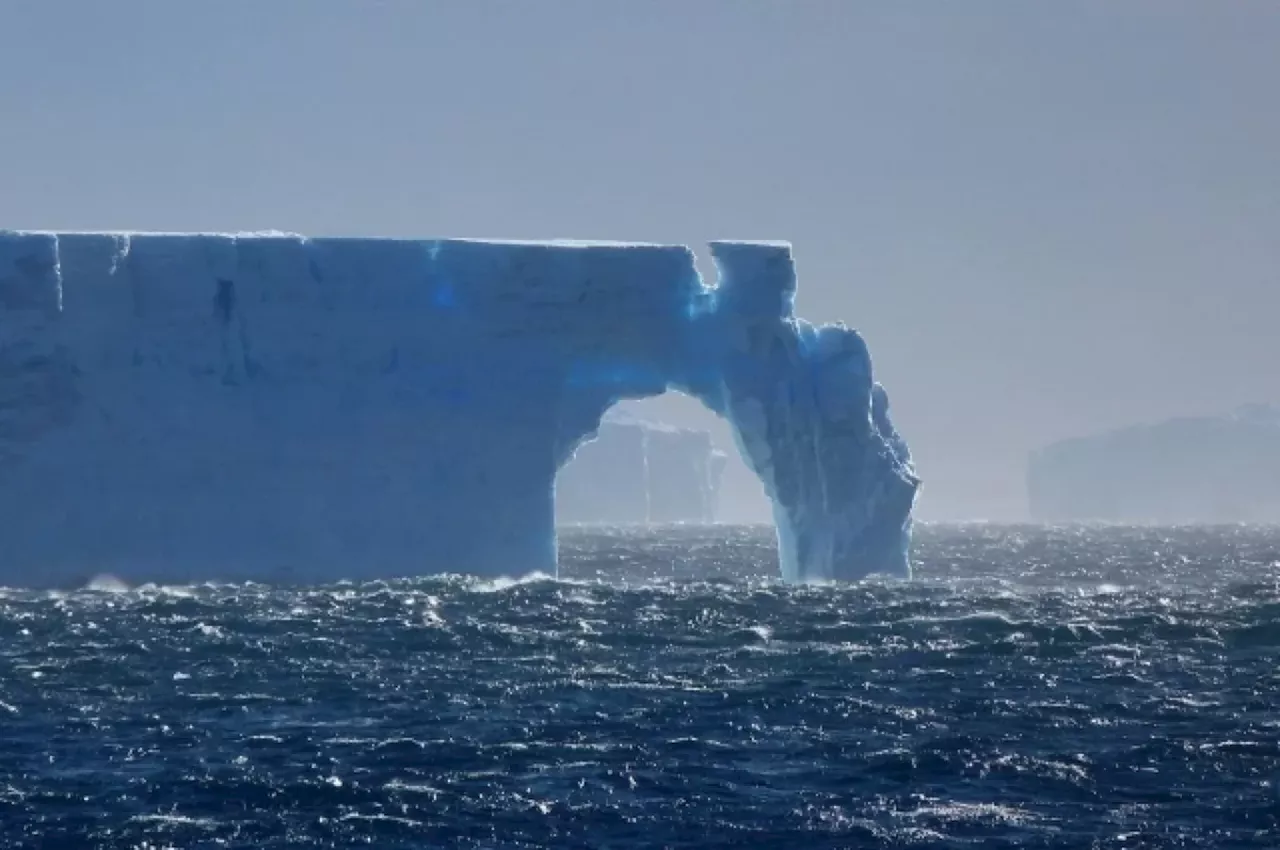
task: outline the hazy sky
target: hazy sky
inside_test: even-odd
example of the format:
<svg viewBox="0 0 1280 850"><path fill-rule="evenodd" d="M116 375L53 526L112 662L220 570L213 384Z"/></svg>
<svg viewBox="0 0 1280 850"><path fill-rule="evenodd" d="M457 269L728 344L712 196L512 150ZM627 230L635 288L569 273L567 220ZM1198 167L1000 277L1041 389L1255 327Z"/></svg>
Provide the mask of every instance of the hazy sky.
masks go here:
<svg viewBox="0 0 1280 850"><path fill-rule="evenodd" d="M1280 2L905 2L841 0L507 0L363 0L0 0L0 227L75 229L283 229L313 234L615 238L699 243L718 237L790 239L795 244L803 316L844 321L863 330L925 480L919 512L926 518L1019 517L1024 511L1023 473L1027 450L1058 437L1176 414L1219 411L1280 396ZM726 494L731 509L748 510L749 486Z"/></svg>

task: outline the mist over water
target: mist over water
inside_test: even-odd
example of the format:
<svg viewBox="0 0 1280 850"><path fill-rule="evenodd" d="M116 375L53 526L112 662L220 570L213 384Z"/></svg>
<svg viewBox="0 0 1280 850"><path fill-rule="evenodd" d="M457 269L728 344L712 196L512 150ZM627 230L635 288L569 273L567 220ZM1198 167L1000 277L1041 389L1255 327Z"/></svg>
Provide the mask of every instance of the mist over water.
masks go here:
<svg viewBox="0 0 1280 850"><path fill-rule="evenodd" d="M108 583L71 593L0 590L0 847L535 847L757 846L762 847L1274 848L1280 814L1280 675L1280 530L1269 528L1050 528L924 525L915 538L916 581L812 587L781 586L768 528L561 531L562 578L490 583L458 578L302 588L232 585L128 588Z"/></svg>

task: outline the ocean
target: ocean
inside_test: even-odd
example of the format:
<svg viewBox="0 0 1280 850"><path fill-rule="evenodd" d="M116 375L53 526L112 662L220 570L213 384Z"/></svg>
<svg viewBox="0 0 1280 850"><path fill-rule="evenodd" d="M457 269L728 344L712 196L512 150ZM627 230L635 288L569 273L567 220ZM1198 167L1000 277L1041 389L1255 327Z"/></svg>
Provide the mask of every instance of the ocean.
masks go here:
<svg viewBox="0 0 1280 850"><path fill-rule="evenodd" d="M293 588L244 585L122 588L105 584L73 593L0 590L0 848L692 847L817 848L1280 848L1280 528L1051 528L974 525L920 527L914 542L915 581L795 587L779 584L770 530L716 527L561 532L561 578L498 582L451 578Z"/></svg>

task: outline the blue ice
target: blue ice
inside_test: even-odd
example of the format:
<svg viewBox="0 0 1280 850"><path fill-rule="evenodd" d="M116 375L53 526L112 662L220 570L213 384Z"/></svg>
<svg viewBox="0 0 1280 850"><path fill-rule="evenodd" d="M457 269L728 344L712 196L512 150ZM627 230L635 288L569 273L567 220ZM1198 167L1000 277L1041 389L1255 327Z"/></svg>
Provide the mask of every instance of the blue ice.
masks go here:
<svg viewBox="0 0 1280 850"><path fill-rule="evenodd" d="M782 577L789 581L850 580L876 573L908 577L911 514L918 483L906 443L890 421L887 394L873 379L870 355L859 333L842 325L815 327L793 315L797 278L789 244L716 241L717 286L702 282L688 247L671 245L305 238L291 234L0 233L0 585L59 584L106 572L128 581L318 581L453 572L492 576L556 571L555 476L616 402L679 390L697 398L731 424L739 450L773 502Z"/></svg>

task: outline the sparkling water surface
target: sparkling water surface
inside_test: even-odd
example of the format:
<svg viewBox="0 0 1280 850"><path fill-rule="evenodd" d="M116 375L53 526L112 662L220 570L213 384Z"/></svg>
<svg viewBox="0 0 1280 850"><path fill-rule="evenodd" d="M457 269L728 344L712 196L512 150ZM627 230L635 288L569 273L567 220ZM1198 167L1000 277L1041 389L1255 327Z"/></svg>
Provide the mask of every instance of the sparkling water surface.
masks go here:
<svg viewBox="0 0 1280 850"><path fill-rule="evenodd" d="M71 594L0 589L0 848L548 847L1278 848L1280 838L1280 530L1242 527L1167 529L998 527L922 527L916 537L917 581L810 587L779 585L770 530L716 527L562 532L563 579L490 582L456 578L302 588L239 585L122 588L104 584Z"/></svg>

